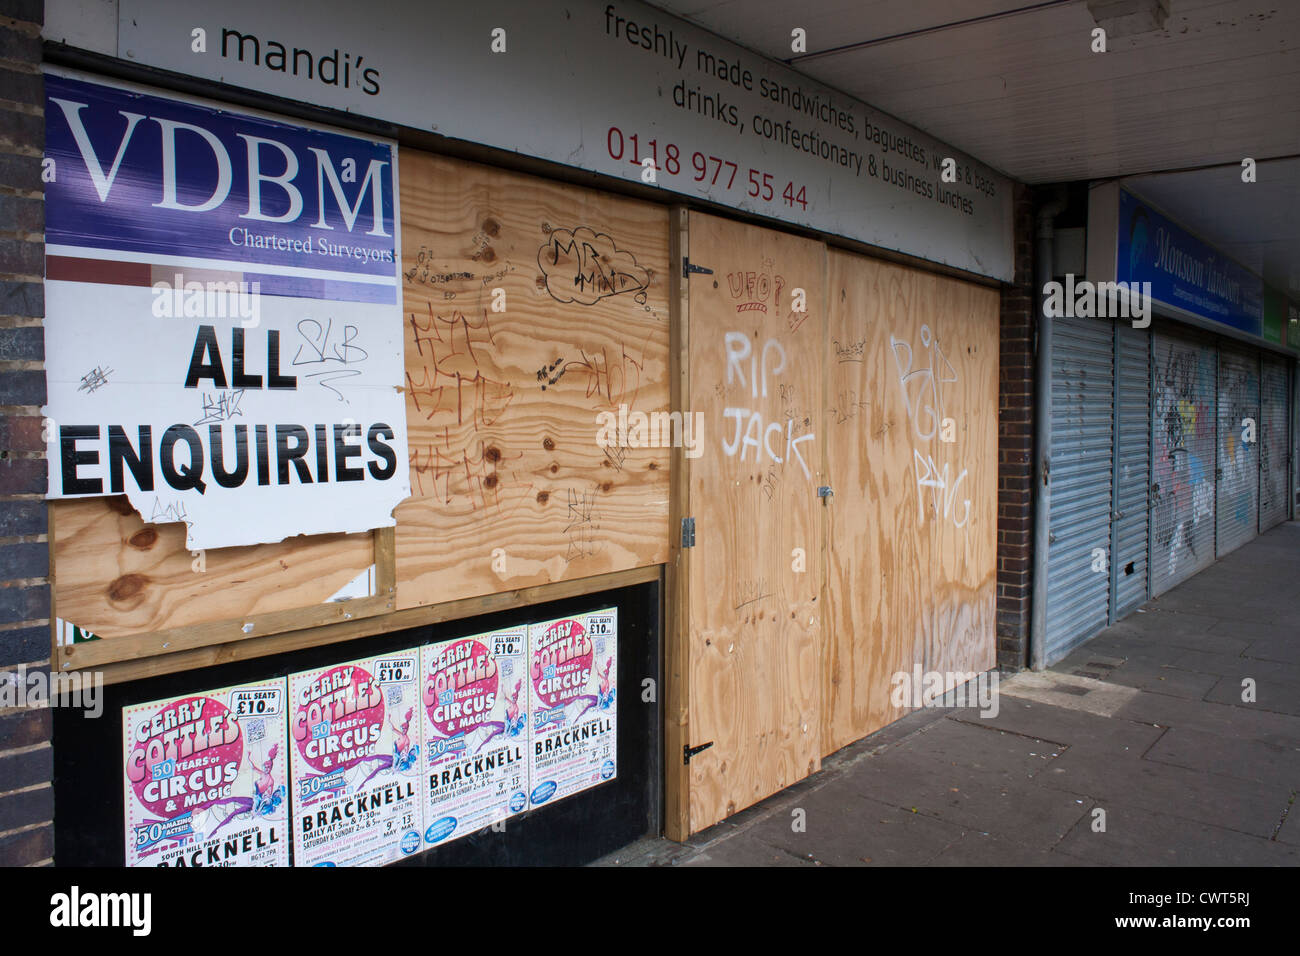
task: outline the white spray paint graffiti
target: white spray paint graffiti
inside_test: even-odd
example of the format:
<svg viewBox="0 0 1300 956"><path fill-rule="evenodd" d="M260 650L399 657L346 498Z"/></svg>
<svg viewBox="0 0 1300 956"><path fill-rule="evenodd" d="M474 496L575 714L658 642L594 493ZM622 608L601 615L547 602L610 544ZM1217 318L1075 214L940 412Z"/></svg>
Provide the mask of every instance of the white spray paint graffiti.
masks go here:
<svg viewBox="0 0 1300 956"><path fill-rule="evenodd" d="M908 415L918 438L925 442L934 438L943 420L943 385L958 382L957 374L934 339L928 325L921 325L921 344L931 351L929 366L913 369L913 351L910 344L891 335L890 342ZM920 383L915 402L909 389L914 379L919 379ZM928 424L923 430L918 412L926 416ZM922 404L928 391L928 404ZM905 365L902 355L906 352Z"/></svg>
<svg viewBox="0 0 1300 956"><path fill-rule="evenodd" d="M927 487L931 489L931 505L936 515L941 515L946 520L952 517L954 526L958 528L964 527L969 519L971 503L969 499L963 499L964 510L960 521L956 520L952 507L958 488L968 473L964 468L953 482L949 485L949 466L945 463L940 472L931 455L922 456L921 452L914 448L913 464L918 488ZM925 504L923 497L918 492L919 506L922 519L924 518Z"/></svg>
<svg viewBox="0 0 1300 956"><path fill-rule="evenodd" d="M807 479L811 479L811 474L798 446L802 442L812 441L816 436L810 432L796 436L794 432L795 420L788 417L784 425L785 443L784 455L777 455L770 443L770 436L775 430L779 440L783 429L779 421L764 422L761 412L749 408L728 406L724 410L724 417L736 421L733 441L723 440L723 451L730 457L740 453L740 461L744 462L747 449L753 447L756 460L761 462L764 455L777 464L783 464L793 458L797 460ZM753 399L765 398L769 395L768 378L783 374L788 361L783 346L775 339L768 339L757 355L748 336L740 332L725 332L726 380L728 387L738 380L740 385L748 385ZM747 380L741 363L749 358L750 371Z"/></svg>
<svg viewBox="0 0 1300 956"><path fill-rule="evenodd" d="M933 441L944 421L943 386L958 382L957 373L944 354L928 325L922 325L920 331L922 347L929 351L929 365L914 367L914 353L910 343L890 335L890 343L907 412L915 437L923 442ZM970 499L962 499L963 510L959 521L953 508L958 489L968 472L964 467L954 480L950 478L949 466L945 463L941 471L935 464L933 456L913 447L913 468L918 491L919 520L925 521L926 495L921 489L928 488L931 507L935 515L943 520L952 520L955 527L963 528L970 519Z"/></svg>

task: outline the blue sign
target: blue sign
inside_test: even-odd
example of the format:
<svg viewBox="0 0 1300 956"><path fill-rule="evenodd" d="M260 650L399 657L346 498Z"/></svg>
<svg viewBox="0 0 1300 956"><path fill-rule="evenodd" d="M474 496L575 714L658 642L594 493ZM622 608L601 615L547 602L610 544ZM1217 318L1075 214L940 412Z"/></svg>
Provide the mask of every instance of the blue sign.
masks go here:
<svg viewBox="0 0 1300 956"><path fill-rule="evenodd" d="M425 840L430 843L437 843L447 838L454 832L458 825L458 820L450 815L436 821L428 827L425 833Z"/></svg>
<svg viewBox="0 0 1300 956"><path fill-rule="evenodd" d="M213 268L235 268L260 281L263 293L396 303L395 174L393 148L388 144L51 74L46 75L46 158L54 161L55 178L46 185L46 244L139 254L156 262L161 255L201 261Z"/></svg>
<svg viewBox="0 0 1300 956"><path fill-rule="evenodd" d="M1256 336L1261 336L1263 313L1263 284L1262 279L1126 192L1120 189L1116 280L1122 282L1149 282L1153 300Z"/></svg>
<svg viewBox="0 0 1300 956"><path fill-rule="evenodd" d="M409 830L403 834L400 844L400 848L403 854L410 854L415 852L420 846L420 836L418 832L414 830Z"/></svg>
<svg viewBox="0 0 1300 956"><path fill-rule="evenodd" d="M554 781L545 781L534 788L531 794L531 801L535 806L544 803L552 797L556 791L558 784Z"/></svg>

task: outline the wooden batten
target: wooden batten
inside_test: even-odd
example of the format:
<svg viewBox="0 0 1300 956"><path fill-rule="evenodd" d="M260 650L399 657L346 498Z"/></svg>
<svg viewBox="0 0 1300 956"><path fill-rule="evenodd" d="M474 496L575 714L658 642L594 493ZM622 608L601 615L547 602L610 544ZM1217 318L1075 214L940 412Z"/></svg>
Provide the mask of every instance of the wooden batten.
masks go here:
<svg viewBox="0 0 1300 956"><path fill-rule="evenodd" d="M222 664L383 634L589 594L653 582L660 579L660 567L654 566L464 599L436 605L391 612L366 619L348 621L264 637L251 637L231 643L212 644L159 656L132 659L105 665L101 668L106 683L117 683Z"/></svg>
<svg viewBox="0 0 1300 956"><path fill-rule="evenodd" d="M684 448L674 449L671 483L670 557L665 569L664 673L666 681L664 715L665 812L664 826L667 837L681 842L690 836L689 801L689 778L683 752L690 744L689 677L690 673L689 600L691 548L682 547L682 523L690 514L690 461ZM672 304L671 331L671 407L687 414L690 410L690 294L683 267L690 254L689 210L680 206L672 208L670 220L670 300Z"/></svg>

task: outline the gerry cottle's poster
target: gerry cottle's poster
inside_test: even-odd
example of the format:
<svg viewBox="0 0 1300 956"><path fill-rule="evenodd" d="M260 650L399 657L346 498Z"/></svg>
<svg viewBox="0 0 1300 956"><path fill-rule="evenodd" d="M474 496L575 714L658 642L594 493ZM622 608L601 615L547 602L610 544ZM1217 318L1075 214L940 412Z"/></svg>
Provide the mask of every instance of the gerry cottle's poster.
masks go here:
<svg viewBox="0 0 1300 956"><path fill-rule="evenodd" d="M554 801L615 779L617 767L617 608L608 609L530 625L529 678L532 732L530 748L530 807Z"/></svg>
<svg viewBox="0 0 1300 956"><path fill-rule="evenodd" d="M425 741L425 845L447 842L508 818L527 808L528 755L527 626L521 626L429 645L422 648L424 737Z"/></svg>
<svg viewBox="0 0 1300 956"><path fill-rule="evenodd" d="M287 788L287 702L285 681L277 678L123 708L126 866L286 866L289 862L289 802Z"/></svg>
<svg viewBox="0 0 1300 956"><path fill-rule="evenodd" d="M421 839L420 771L421 729L418 668L419 649L409 650L293 674L288 677L292 710L290 723L292 789L294 801L294 866L381 866L419 850Z"/></svg>

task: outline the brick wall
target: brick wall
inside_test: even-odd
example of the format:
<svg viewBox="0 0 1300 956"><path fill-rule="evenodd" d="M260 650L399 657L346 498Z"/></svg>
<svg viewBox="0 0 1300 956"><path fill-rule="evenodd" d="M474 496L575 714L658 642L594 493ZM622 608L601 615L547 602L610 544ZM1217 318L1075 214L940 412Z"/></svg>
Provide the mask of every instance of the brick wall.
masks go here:
<svg viewBox="0 0 1300 956"><path fill-rule="evenodd" d="M1003 287L1000 306L1000 362L997 559L997 663L1002 670L1016 670L1027 666L1031 603L1034 364L1033 335L1037 300L1033 286L1034 217L1032 188L1017 183L1014 195L1015 274L1013 284Z"/></svg>
<svg viewBox="0 0 1300 956"><path fill-rule="evenodd" d="M16 665L48 673L50 650L47 514L43 499L47 478L40 407L45 401L43 316L44 210L41 176L44 129L40 31L43 20L43 0L0 0L0 671L12 671ZM53 852L53 817L51 713L47 707L0 707L0 866L52 863Z"/></svg>

